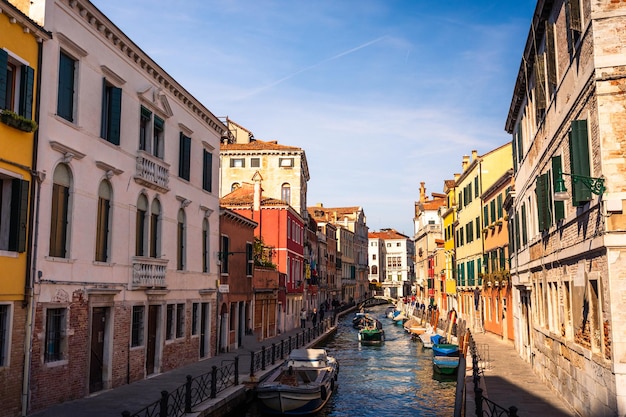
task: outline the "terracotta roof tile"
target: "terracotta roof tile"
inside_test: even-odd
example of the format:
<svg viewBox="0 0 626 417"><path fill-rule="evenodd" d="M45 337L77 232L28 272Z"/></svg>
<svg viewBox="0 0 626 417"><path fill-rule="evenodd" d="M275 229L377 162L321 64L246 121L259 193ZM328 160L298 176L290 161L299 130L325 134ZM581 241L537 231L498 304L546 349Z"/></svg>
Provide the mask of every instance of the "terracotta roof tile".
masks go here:
<svg viewBox="0 0 626 417"><path fill-rule="evenodd" d="M265 150L276 151L302 151L302 149L298 147L283 145L279 144L275 141L268 142L259 140L255 140L248 143L222 143L220 146L220 151L252 150L257 151Z"/></svg>

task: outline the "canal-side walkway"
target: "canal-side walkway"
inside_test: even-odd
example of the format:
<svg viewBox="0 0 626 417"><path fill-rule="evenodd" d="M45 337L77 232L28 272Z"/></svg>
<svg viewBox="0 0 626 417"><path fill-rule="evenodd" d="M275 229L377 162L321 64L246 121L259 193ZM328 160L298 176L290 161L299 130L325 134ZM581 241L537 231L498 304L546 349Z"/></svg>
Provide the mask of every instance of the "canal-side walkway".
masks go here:
<svg viewBox="0 0 626 417"><path fill-rule="evenodd" d="M568 417L579 416L576 412L562 400L558 393L554 391L533 372L530 364L524 361L516 352L512 341L503 339L499 336L492 333L479 333L471 333L481 357L480 367L484 370L480 380L480 386L483 390L483 396L489 400L506 409L512 406L517 407L517 417ZM466 379L466 417L476 416L473 375L472 374L472 359L468 351Z"/></svg>
<svg viewBox="0 0 626 417"><path fill-rule="evenodd" d="M216 398L206 400L194 408L192 414L185 414L186 417L219 416L230 407L222 407L237 402L245 395L249 381L253 382L281 364L278 360L274 365L268 364L264 370L255 371L254 377L250 379L250 370L252 357L251 352L260 352L263 348L270 349L273 343L279 343L290 338L301 340L305 347L314 345L336 331L336 326L330 326L327 330L309 341L303 338L303 329L296 328L273 337L260 341L250 334L243 337L241 347L233 351L225 353L138 381L112 389L99 392L87 397L63 403L28 415L37 417L121 417L124 410L132 415L159 400L163 391L172 392L185 384L188 374L193 378L211 372L212 366L221 367L238 357L239 384L218 392ZM311 322L306 324L311 328ZM56 383L62 384L63 380Z"/></svg>

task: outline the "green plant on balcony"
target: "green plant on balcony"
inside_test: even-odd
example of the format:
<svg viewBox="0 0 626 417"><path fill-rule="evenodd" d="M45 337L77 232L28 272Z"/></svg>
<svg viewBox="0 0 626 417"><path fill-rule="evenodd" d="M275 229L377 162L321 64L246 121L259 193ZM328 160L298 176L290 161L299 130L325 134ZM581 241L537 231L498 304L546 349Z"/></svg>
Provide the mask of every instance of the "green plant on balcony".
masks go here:
<svg viewBox="0 0 626 417"><path fill-rule="evenodd" d="M25 132L31 132L36 131L38 127L37 123L33 120L24 117L12 111L6 109L1 111L0 116L0 121L5 124L14 128L21 130Z"/></svg>

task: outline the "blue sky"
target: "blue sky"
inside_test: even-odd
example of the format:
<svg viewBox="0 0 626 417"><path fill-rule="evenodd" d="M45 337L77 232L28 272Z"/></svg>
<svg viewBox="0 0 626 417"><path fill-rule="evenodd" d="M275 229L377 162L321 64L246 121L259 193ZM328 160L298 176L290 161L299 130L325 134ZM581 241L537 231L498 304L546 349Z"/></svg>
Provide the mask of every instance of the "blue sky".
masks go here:
<svg viewBox="0 0 626 417"><path fill-rule="evenodd" d="M227 117L252 131L255 137L305 149L310 171L308 206L323 203L325 207L362 206L371 231L391 227L411 237L413 233L414 202L419 199L420 182L426 182L427 194L443 192L443 181L460 172L462 156L476 149L480 155L511 140L503 129L536 0L282 0L278 1L226 0L92 0L94 4L162 67L218 117Z"/></svg>

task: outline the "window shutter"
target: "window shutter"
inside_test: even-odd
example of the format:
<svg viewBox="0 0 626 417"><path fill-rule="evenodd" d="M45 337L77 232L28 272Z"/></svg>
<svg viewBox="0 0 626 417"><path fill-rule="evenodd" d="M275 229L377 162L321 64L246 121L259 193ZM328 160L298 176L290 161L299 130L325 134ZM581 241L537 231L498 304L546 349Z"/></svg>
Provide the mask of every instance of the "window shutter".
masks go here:
<svg viewBox="0 0 626 417"><path fill-rule="evenodd" d="M522 126L520 122L517 127L516 136L517 134L517 142L518 162L521 163L522 161L524 156L523 141L523 137Z"/></svg>
<svg viewBox="0 0 626 417"><path fill-rule="evenodd" d="M587 120L572 120L569 140L570 150L570 158L571 174L580 175L590 177L589 149L588 145ZM574 181L574 177L571 177L572 197L572 205L579 206L592 199L590 189L581 182Z"/></svg>
<svg viewBox="0 0 626 417"><path fill-rule="evenodd" d="M121 88L114 87L110 87L109 119L108 134L108 141L116 145L120 145L120 136L121 114L121 110L122 92Z"/></svg>
<svg viewBox="0 0 626 417"><path fill-rule="evenodd" d="M520 212L518 211L515 216L515 245L518 251L521 248L520 243L520 221L519 223Z"/></svg>
<svg viewBox="0 0 626 417"><path fill-rule="evenodd" d="M57 105L57 114L69 121L73 122L73 105L74 83L75 61L65 53L61 52L59 66L59 75Z"/></svg>
<svg viewBox="0 0 626 417"><path fill-rule="evenodd" d="M512 140L512 156L514 172L516 173L518 170L517 151L516 137L517 133L514 133Z"/></svg>
<svg viewBox="0 0 626 417"><path fill-rule="evenodd" d="M149 120L150 118L151 120L152 115L151 111L146 108L142 106L141 107L141 117Z"/></svg>
<svg viewBox="0 0 626 417"><path fill-rule="evenodd" d="M544 54L535 56L535 63L534 67L535 77L535 106L538 112L546 109L545 77L545 67Z"/></svg>
<svg viewBox="0 0 626 417"><path fill-rule="evenodd" d="M526 245L528 241L527 226L527 221L526 206L524 203L521 208L521 231L522 245Z"/></svg>
<svg viewBox="0 0 626 417"><path fill-rule="evenodd" d="M550 92L557 85L556 70L555 48L554 41L554 25L546 21L545 24L546 50L546 54L547 62L546 61L547 69L546 67L548 81L550 88Z"/></svg>
<svg viewBox="0 0 626 417"><path fill-rule="evenodd" d="M203 165L203 189L209 192L212 192L212 154L206 150L204 150Z"/></svg>
<svg viewBox="0 0 626 417"><path fill-rule="evenodd" d="M162 131L164 130L164 120L159 117L155 115L154 118L154 128Z"/></svg>
<svg viewBox="0 0 626 417"><path fill-rule="evenodd" d="M485 205L483 207L483 227L487 227L489 224L489 214L488 207L489 206Z"/></svg>
<svg viewBox="0 0 626 417"><path fill-rule="evenodd" d="M8 54L4 49L0 49L0 108L4 108L6 103L7 78Z"/></svg>
<svg viewBox="0 0 626 417"><path fill-rule="evenodd" d="M180 131L179 139L180 137L179 150L179 177L188 180L190 179L190 158L191 138L186 136Z"/></svg>
<svg viewBox="0 0 626 417"><path fill-rule="evenodd" d="M555 190L559 172L562 172L561 156L552 157L552 189ZM564 201L554 201L554 206L555 220L557 222L565 217Z"/></svg>
<svg viewBox="0 0 626 417"><path fill-rule="evenodd" d="M34 79L34 70L30 67L25 65L21 68L20 93L19 114L28 119L33 119L32 114L33 97Z"/></svg>
<svg viewBox="0 0 626 417"><path fill-rule="evenodd" d="M570 29L575 31L582 32L581 15L580 4L580 0L569 0L568 3L569 7L570 23Z"/></svg>
<svg viewBox="0 0 626 417"><path fill-rule="evenodd" d="M12 182L11 212L10 217L11 221L9 225L9 237L8 248L10 251L25 252L26 244L27 215L28 213L28 198L29 182L18 179L14 179Z"/></svg>
<svg viewBox="0 0 626 417"><path fill-rule="evenodd" d="M537 202L538 218L539 230L542 231L548 230L551 225L551 219L550 210L548 209L549 197L549 190L550 190L548 174L541 174L537 179L536 190Z"/></svg>

